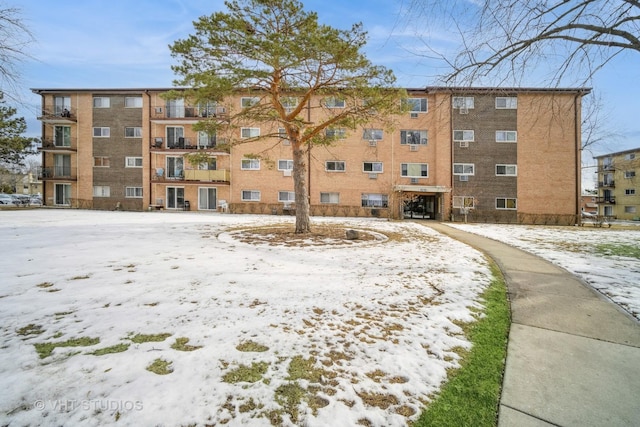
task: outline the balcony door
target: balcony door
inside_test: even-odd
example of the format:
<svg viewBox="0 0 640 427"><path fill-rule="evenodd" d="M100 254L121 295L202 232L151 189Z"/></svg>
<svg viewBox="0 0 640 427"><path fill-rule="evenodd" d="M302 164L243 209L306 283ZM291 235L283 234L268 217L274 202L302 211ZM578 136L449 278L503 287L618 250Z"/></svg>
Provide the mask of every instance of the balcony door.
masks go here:
<svg viewBox="0 0 640 427"><path fill-rule="evenodd" d="M184 127L174 127L170 126L166 128L167 134L167 146L170 148L178 147L181 141L184 147Z"/></svg>
<svg viewBox="0 0 640 427"><path fill-rule="evenodd" d="M166 107L167 117L181 118L185 117L185 106L184 99L176 99L167 101Z"/></svg>
<svg viewBox="0 0 640 427"><path fill-rule="evenodd" d="M166 157L166 174L167 178L172 179L177 179L183 177L184 165L184 157Z"/></svg>
<svg viewBox="0 0 640 427"><path fill-rule="evenodd" d="M54 131L54 146L59 147L71 147L71 126L55 126Z"/></svg>
<svg viewBox="0 0 640 427"><path fill-rule="evenodd" d="M62 116L64 112L65 114L71 111L71 104L70 97L56 96L54 99L54 114L58 116Z"/></svg>
<svg viewBox="0 0 640 427"><path fill-rule="evenodd" d="M180 187L167 187L166 192L167 208L171 208L175 209L184 207L184 188Z"/></svg>
<svg viewBox="0 0 640 427"><path fill-rule="evenodd" d="M217 206L217 193L216 188L199 188L198 210L215 210Z"/></svg>
<svg viewBox="0 0 640 427"><path fill-rule="evenodd" d="M54 157L54 177L71 177L71 155L55 154Z"/></svg>
<svg viewBox="0 0 640 427"><path fill-rule="evenodd" d="M70 205L71 193L71 184L54 184L54 205L62 205L66 206Z"/></svg>

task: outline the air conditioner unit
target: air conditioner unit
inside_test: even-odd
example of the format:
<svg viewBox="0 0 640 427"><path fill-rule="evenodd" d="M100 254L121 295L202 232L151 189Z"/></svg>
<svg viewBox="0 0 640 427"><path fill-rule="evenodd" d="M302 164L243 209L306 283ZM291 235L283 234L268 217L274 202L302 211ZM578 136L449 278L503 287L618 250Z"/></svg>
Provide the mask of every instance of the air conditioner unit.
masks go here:
<svg viewBox="0 0 640 427"><path fill-rule="evenodd" d="M418 178L411 178L410 181L411 184L417 184L419 183Z"/></svg>
<svg viewBox="0 0 640 427"><path fill-rule="evenodd" d="M412 119L418 118L419 115L417 114L419 113L413 112L411 113L410 114L410 118L414 118Z"/></svg>
<svg viewBox="0 0 640 427"><path fill-rule="evenodd" d="M217 107L216 110L216 114L226 114L226 107Z"/></svg>
<svg viewBox="0 0 640 427"><path fill-rule="evenodd" d="M282 142L283 145L286 146L290 146L291 144L290 140L288 139L283 139Z"/></svg>
<svg viewBox="0 0 640 427"><path fill-rule="evenodd" d="M290 169L285 169L287 170L283 170L283 174L285 177L289 177L292 176L292 170Z"/></svg>
<svg viewBox="0 0 640 427"><path fill-rule="evenodd" d="M369 142L369 146L373 147L377 146L377 141L375 140L370 140Z"/></svg>
<svg viewBox="0 0 640 427"><path fill-rule="evenodd" d="M155 107L155 113L159 114L162 113L163 110L162 107Z"/></svg>
<svg viewBox="0 0 640 427"><path fill-rule="evenodd" d="M412 144L408 147L410 147L410 151L418 151L418 145Z"/></svg>
<svg viewBox="0 0 640 427"><path fill-rule="evenodd" d="M469 112L467 107L461 107L459 110L460 114L468 114L468 112Z"/></svg>
<svg viewBox="0 0 640 427"><path fill-rule="evenodd" d="M369 179L377 179L378 175L377 173L369 173Z"/></svg>
<svg viewBox="0 0 640 427"><path fill-rule="evenodd" d="M463 182L467 182L468 180L468 175L460 175L459 177L459 181Z"/></svg>
<svg viewBox="0 0 640 427"><path fill-rule="evenodd" d="M468 148L469 146L469 142L467 141L460 141L459 144L460 148Z"/></svg>

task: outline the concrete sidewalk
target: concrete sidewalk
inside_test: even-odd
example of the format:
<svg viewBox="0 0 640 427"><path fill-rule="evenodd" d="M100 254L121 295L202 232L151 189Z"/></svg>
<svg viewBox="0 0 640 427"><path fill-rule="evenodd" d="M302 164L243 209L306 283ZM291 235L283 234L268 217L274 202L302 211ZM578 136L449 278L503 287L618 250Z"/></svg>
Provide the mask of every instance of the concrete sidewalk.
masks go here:
<svg viewBox="0 0 640 427"><path fill-rule="evenodd" d="M512 320L499 414L499 427L570 426L640 426L640 322L631 316L567 271L531 254L494 240L455 229L444 224L424 222L434 229L482 251L496 262L505 276L511 305Z"/></svg>

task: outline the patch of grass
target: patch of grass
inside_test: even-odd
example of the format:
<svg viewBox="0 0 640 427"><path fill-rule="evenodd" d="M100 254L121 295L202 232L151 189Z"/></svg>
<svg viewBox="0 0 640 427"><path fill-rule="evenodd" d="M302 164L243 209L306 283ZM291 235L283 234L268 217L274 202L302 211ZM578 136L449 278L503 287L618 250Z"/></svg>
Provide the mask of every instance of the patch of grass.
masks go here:
<svg viewBox="0 0 640 427"><path fill-rule="evenodd" d="M50 282L44 282L42 283L37 285L37 287L42 288L48 288L54 286L54 284Z"/></svg>
<svg viewBox="0 0 640 427"><path fill-rule="evenodd" d="M99 343L101 339L97 338L82 337L80 338L72 339L62 342L56 342L38 343L34 344L35 349L41 359L43 359L51 355L54 349L58 347L70 347L91 346Z"/></svg>
<svg viewBox="0 0 640 427"><path fill-rule="evenodd" d="M153 361L150 365L145 369L158 375L165 375L169 374L173 372L172 363L163 359L159 358Z"/></svg>
<svg viewBox="0 0 640 427"><path fill-rule="evenodd" d="M80 280L89 279L90 277L90 275L86 274L87 275L75 276L70 279L71 280Z"/></svg>
<svg viewBox="0 0 640 427"><path fill-rule="evenodd" d="M241 343L236 346L236 350L243 352L264 352L269 350L269 347L266 346L255 342L250 340Z"/></svg>
<svg viewBox="0 0 640 427"><path fill-rule="evenodd" d="M307 394L306 390L300 386L296 381L291 383L283 384L276 389L275 394L275 401L282 406L285 412L289 414L292 422L296 423L298 421L299 413L298 408L302 400Z"/></svg>
<svg viewBox="0 0 640 427"><path fill-rule="evenodd" d="M288 370L289 377L286 379L294 381L298 379L305 379L309 381L318 383L320 382L325 371L323 369L315 367L316 361L315 357L310 357L309 359L305 359L301 356L295 356L291 361Z"/></svg>
<svg viewBox="0 0 640 427"><path fill-rule="evenodd" d="M253 362L251 366L241 365L237 368L227 373L222 377L223 381L229 383L248 382L253 383L259 381L267 371L269 364L266 362L258 362L260 363Z"/></svg>
<svg viewBox="0 0 640 427"><path fill-rule="evenodd" d="M163 333L161 334L137 334L129 339L134 343L139 344L147 342L162 342L173 334L167 333Z"/></svg>
<svg viewBox="0 0 640 427"><path fill-rule="evenodd" d="M183 337L179 337L181 338L176 338L176 339L175 343L171 345L171 348L180 351L193 351L202 348L202 346L193 346L186 344L189 342L189 338Z"/></svg>
<svg viewBox="0 0 640 427"><path fill-rule="evenodd" d="M599 244L595 246L596 253L606 256L619 256L640 259L640 246L633 245L615 244Z"/></svg>
<svg viewBox="0 0 640 427"><path fill-rule="evenodd" d="M96 350L96 351L89 353L89 354L97 356L101 356L103 355L123 352L125 351L129 348L130 344L128 343L122 343L116 345Z"/></svg>
<svg viewBox="0 0 640 427"><path fill-rule="evenodd" d="M30 324L26 326L21 328L16 331L18 335L24 336L33 335L37 335L41 334L46 331L40 326L42 325Z"/></svg>
<svg viewBox="0 0 640 427"><path fill-rule="evenodd" d="M450 378L437 397L424 411L413 427L439 426L496 426L497 416L503 376L510 319L510 314L504 279L499 269L492 263L493 281L483 294L485 305L484 316L477 321L468 325L468 337L474 346L463 357L460 369L453 371Z"/></svg>

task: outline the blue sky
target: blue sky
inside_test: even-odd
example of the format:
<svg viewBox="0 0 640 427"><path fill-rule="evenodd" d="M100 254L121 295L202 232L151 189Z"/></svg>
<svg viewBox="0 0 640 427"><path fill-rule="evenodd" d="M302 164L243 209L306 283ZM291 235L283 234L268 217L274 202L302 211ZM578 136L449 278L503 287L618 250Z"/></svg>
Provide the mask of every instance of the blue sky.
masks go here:
<svg viewBox="0 0 640 427"><path fill-rule="evenodd" d="M174 62L169 53L168 44L193 32L192 22L200 16L224 9L223 0L19 0L5 0L5 5L20 7L24 21L34 34L36 41L27 50L34 59L22 64L22 98L31 108L21 108L20 114L28 120L29 134L38 137L41 125L34 119L38 112L40 98L30 92L29 88L98 88L171 87L174 76L170 68ZM401 10L410 0L304 0L306 9L316 11L321 22L339 28L349 28L354 22L362 22L370 37L365 50L370 60L393 70L401 86L420 87L437 84L435 77L444 71L443 64L417 55L425 47L416 34L428 39L431 47L442 52L455 52L456 38L447 22L437 19L422 23L407 24L407 17ZM598 146L595 152L599 154L640 147L640 54L630 53L618 57L596 76L592 86L603 100L609 130L620 134L619 138ZM474 7L471 0L468 7Z"/></svg>

